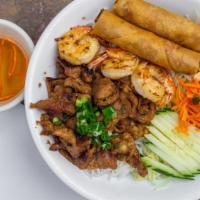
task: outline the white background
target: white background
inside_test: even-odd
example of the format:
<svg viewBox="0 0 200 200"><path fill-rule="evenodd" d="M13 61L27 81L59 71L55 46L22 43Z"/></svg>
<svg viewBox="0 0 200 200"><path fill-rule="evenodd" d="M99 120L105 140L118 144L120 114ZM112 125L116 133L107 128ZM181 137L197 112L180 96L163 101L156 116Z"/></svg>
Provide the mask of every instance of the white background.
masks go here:
<svg viewBox="0 0 200 200"><path fill-rule="evenodd" d="M0 200L83 200L85 199L74 192L61 182L53 173L42 159L34 144L26 122L24 107L21 105L11 110L6 112L0 113L0 181Z"/></svg>

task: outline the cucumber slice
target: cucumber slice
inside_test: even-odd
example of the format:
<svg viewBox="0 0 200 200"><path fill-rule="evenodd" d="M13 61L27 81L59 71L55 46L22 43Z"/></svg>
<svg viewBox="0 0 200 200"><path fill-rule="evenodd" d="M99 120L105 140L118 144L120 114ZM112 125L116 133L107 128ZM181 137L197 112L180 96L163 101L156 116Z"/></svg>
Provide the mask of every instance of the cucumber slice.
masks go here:
<svg viewBox="0 0 200 200"><path fill-rule="evenodd" d="M189 128L189 133L191 133L187 136L179 132L175 129L177 125L178 115L176 114L170 114L164 117L169 120L165 120L168 122L168 126L172 127L173 125L174 131L175 133L179 135L180 138L184 140L184 142L185 142L189 145L194 147L195 151L198 153L200 153L200 133L192 127Z"/></svg>
<svg viewBox="0 0 200 200"><path fill-rule="evenodd" d="M178 122L178 114L171 111L166 111L168 112L163 112L157 115L152 121L152 125L147 127L151 133L146 135L145 134L145 139L152 143L145 142L147 143L143 144L151 151L159 157L162 161L160 162L159 159L146 155L143 159L144 164L154 170L163 174L174 177L179 178L189 179L193 179L195 174L200 174L200 135L196 129L192 128L189 129L190 135L185 135L177 131L176 129Z"/></svg>
<svg viewBox="0 0 200 200"><path fill-rule="evenodd" d="M200 154L198 154L190 148L189 149L188 145L179 145L179 143L176 143L176 141L171 140L169 134L166 133L164 134L161 132L156 128L152 126L149 126L147 127L151 133L152 134L158 139L170 148L174 149L178 148L183 152L181 153L186 155L191 159L193 159L196 164L196 167L200 169Z"/></svg>
<svg viewBox="0 0 200 200"><path fill-rule="evenodd" d="M192 159L189 157L187 157L176 145L176 148L171 148L161 142L155 137L151 134L147 134L149 135L145 135L146 140L147 139L154 144L154 146L166 153L171 159L176 160L176 162L185 167L189 173L194 174L199 173L198 170L198 163L197 163Z"/></svg>
<svg viewBox="0 0 200 200"><path fill-rule="evenodd" d="M176 136L176 140L174 141L182 141L183 144L190 147L192 149L197 153L200 154L200 146L197 141L199 140L197 138L196 140L193 136L195 135L192 134L188 136L187 136L183 134L178 132L173 126L169 121L163 119L159 119L159 118L156 120L160 120L155 123L162 123L163 131L161 130L163 132L168 132L166 131L167 129L170 134L171 132L170 137L174 135L175 138Z"/></svg>
<svg viewBox="0 0 200 200"><path fill-rule="evenodd" d="M200 147L196 142L194 139L190 139L189 136L186 136L181 133L178 133L170 123L166 120L162 119L159 117L155 117L153 121L152 120L152 124L164 134L170 139L178 145L183 146L181 147L187 146L191 148L191 150L195 151L198 154L200 154Z"/></svg>
<svg viewBox="0 0 200 200"><path fill-rule="evenodd" d="M177 171L172 168L171 167L164 164L151 158L147 157L142 157L141 159L145 166L150 168L164 175L169 176L176 178L183 179L188 179L188 177L185 177Z"/></svg>
<svg viewBox="0 0 200 200"><path fill-rule="evenodd" d="M175 160L173 159L167 154L152 144L148 144L147 147L149 149L157 155L164 161L169 164L169 165L180 173L184 176L190 177L193 178L193 174L189 171L181 164Z"/></svg>

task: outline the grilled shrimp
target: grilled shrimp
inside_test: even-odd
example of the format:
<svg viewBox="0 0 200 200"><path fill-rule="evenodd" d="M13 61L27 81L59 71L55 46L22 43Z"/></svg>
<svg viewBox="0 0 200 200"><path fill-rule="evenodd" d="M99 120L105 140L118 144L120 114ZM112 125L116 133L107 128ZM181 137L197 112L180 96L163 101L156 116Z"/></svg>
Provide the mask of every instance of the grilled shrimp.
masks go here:
<svg viewBox="0 0 200 200"><path fill-rule="evenodd" d="M89 35L90 32L92 28L89 26L77 26L79 27L74 27L72 28L60 38L58 38L58 49L60 57L70 63L76 65L86 64L93 60L100 48L100 45L97 39Z"/></svg>
<svg viewBox="0 0 200 200"><path fill-rule="evenodd" d="M90 68L94 68L97 66L101 66L101 71L104 76L108 78L116 80L127 76L131 75L133 71L138 64L139 62L139 58L119 48L107 48L104 53L103 53L94 60L87 66Z"/></svg>
<svg viewBox="0 0 200 200"><path fill-rule="evenodd" d="M165 69L146 62L141 62L133 73L132 76L132 83L135 88L136 91L142 96L150 100L155 103L159 106L164 106L168 104L171 100L172 99L175 92L175 83L170 72Z"/></svg>
<svg viewBox="0 0 200 200"><path fill-rule="evenodd" d="M95 59L89 64L90 68L100 65L102 73L105 77L116 80L127 76L132 75L132 84L137 92L142 96L150 100L160 106L164 106L170 102L175 92L175 84L171 74L165 69L161 68L157 66L143 61L138 57L132 54L122 50L118 48L107 48L102 56L99 56Z"/></svg>
<svg viewBox="0 0 200 200"><path fill-rule="evenodd" d="M119 79L130 75L134 72L133 71L137 66L139 62L139 58L138 57L120 49L114 48L109 48L111 49L107 49L106 52L108 56L108 58L102 63L101 68L102 73L104 76L114 80Z"/></svg>

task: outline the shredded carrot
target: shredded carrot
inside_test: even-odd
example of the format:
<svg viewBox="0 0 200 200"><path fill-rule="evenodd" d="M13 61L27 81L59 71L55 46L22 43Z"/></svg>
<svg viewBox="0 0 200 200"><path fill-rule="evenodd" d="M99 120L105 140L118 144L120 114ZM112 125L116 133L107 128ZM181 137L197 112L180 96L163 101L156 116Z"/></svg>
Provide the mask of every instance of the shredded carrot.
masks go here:
<svg viewBox="0 0 200 200"><path fill-rule="evenodd" d="M15 46L12 46L13 55L13 59L10 66L9 65L8 77L11 78L15 71L16 65L16 61L17 59L16 54L16 50Z"/></svg>
<svg viewBox="0 0 200 200"><path fill-rule="evenodd" d="M195 126L198 129L200 129L200 81L193 80L188 82L184 82L183 80L179 80L179 84L176 89L176 93L174 98L173 101L174 105L172 109L178 112L179 116L179 123L177 129L177 130L182 132L186 134L188 134L188 127L191 125Z"/></svg>

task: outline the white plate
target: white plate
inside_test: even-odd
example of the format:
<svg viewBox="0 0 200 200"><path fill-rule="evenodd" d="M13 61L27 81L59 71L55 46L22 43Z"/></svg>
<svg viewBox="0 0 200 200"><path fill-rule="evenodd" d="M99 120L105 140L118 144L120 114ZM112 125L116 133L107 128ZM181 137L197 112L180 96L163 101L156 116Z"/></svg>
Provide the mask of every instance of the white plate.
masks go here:
<svg viewBox="0 0 200 200"><path fill-rule="evenodd" d="M41 112L29 109L30 102L34 102L43 99L47 98L47 93L44 80L44 76L55 76L56 44L54 39L60 36L71 27L75 25L85 24L93 22L101 8L110 8L114 0L76 0L61 11L54 19L47 28L41 37L36 47L30 63L26 84L26 90L25 94L26 102L26 112L29 125L33 138L42 156L49 166L60 179L74 190L86 197L94 200L128 200L132 199L137 200L188 200L197 200L200 196L200 179L193 181L186 181L174 182L166 189L155 191L149 183L145 182L137 182L129 178L108 180L104 177L91 179L65 159L58 153L49 151L49 146L47 143L47 138L40 136L41 128L36 126L36 120L39 119ZM195 9L199 7L200 3L198 0L185 0L184 3L180 0L150 0L156 3L162 5L175 11L181 14L192 14ZM42 82L42 88L38 87L39 82ZM86 20L82 18L86 16ZM47 71L47 75L43 74Z"/></svg>

